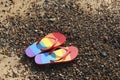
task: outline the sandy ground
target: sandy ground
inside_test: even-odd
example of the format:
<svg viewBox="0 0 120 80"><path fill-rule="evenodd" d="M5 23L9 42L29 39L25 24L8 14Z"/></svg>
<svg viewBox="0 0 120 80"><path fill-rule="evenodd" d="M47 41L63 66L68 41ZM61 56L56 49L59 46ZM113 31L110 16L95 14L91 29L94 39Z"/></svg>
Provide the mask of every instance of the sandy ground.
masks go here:
<svg viewBox="0 0 120 80"><path fill-rule="evenodd" d="M36 2L36 4L40 4L41 6L43 4L45 0L39 0L41 1L33 0L1 0L0 3L1 4L0 7L0 15L1 19L0 19L1 21L5 19L6 19L6 17L10 16L14 16L19 14L20 16L25 17L25 15L29 10L30 7L33 2ZM76 0L76 4L80 5L80 7L84 10L90 12L91 10L92 14L96 13L96 10L101 9L99 8L103 7L110 9L113 9L114 7L114 11L117 4L117 2L116 4L117 0L116 1L112 0ZM68 2L71 0L66 0L64 1ZM117 10L119 9L117 8L116 8Z"/></svg>
<svg viewBox="0 0 120 80"><path fill-rule="evenodd" d="M71 0L66 0L60 3L64 5L58 5L60 1L60 0L50 1L46 3L42 0L0 0L0 39L1 37L0 44L0 80L54 80L52 79L59 80L69 80L67 79L74 80L79 80L77 79L86 80L91 80L95 79L110 80L110 79L115 80L119 80L120 78L120 66L119 62L120 56L120 47L119 36L120 32L119 17L120 17L119 13L120 9L117 7L120 7L119 2L120 1L114 0L77 0L73 1L73 4L68 2ZM55 30L63 32L68 38L68 40L69 40L67 44L73 44L78 46L80 53L79 57L75 60L75 62L62 65L59 66L55 65L56 69L52 66L46 66L43 68L35 65L33 60L29 59L24 55L24 51L27 46L33 42L39 37ZM61 7L62 9L63 7L63 12L69 16L70 18L71 16L70 22L69 19L65 16L64 15L64 19L61 19L61 23L57 18L58 22L49 23L50 18L47 23L47 18L56 17L61 17L62 11ZM99 45L97 47L100 47L100 51L103 51L105 46L105 51L108 51L109 55L106 57L107 54L103 53L102 56L107 58L101 59L97 53L99 53L99 49L97 52L96 48L93 48L89 49L91 45L91 42L94 42L93 46ZM77 33L78 28L81 32L78 31L79 35L82 35L79 37L83 42L78 41L78 45L72 37L69 37L72 30L74 34L77 34ZM93 39L96 39L97 37L101 37L102 34L103 41L111 40L112 42L105 43L98 40L97 38L96 43ZM88 56L91 56L90 53L94 53L95 57L94 55L93 61L89 61L90 58L86 60ZM65 12L64 7L66 4L70 9L72 4L72 9ZM88 38L85 38L88 34L93 36L91 39L94 41L90 42ZM50 25L53 26L57 25L55 26L57 27L51 27L56 29L52 29L46 27ZM73 21L79 20L79 18L81 18L80 22L77 22L72 24ZM102 28L98 28L97 30L97 25L105 26ZM57 7L52 6L55 1L56 1L57 5L56 4ZM79 12L75 13L75 12L78 7L80 8ZM27 26L29 26L41 26L39 27L35 27L31 28ZM116 47L116 43L118 48L116 49L113 48L114 44ZM99 67L98 62L103 67L99 69ZM97 32L92 33L91 29L95 30ZM90 20L91 21L97 23L95 24L91 24ZM63 24L64 28L59 28L59 26L62 26ZM77 15L82 15L74 18L73 17ZM111 27L108 29L112 24L115 28ZM85 26L85 28L80 27L78 26ZM32 24L31 18L33 18L33 22ZM109 33L112 29L113 33ZM56 15L55 13L58 13L57 10L60 12ZM112 38L113 36L115 36L113 41ZM73 25L75 25L79 27L74 27ZM40 15L39 19L36 18ZM31 36L32 32L33 33L35 34ZM109 13L106 13L108 9ZM108 20L105 20L107 16ZM117 53L114 56L113 53ZM86 73L90 71L92 71L90 73ZM89 33L87 34L86 35L86 31ZM84 57L85 61L82 60ZM39 5L41 7L36 7ZM104 9L105 11L106 9L105 14L104 13ZM110 17L109 16L113 15L114 16ZM95 17L96 15L100 17ZM100 20L102 18L103 22ZM19 33L23 33L24 34L19 34ZM85 45L86 46L81 46L81 45ZM90 67L85 67L85 66L89 66ZM106 73L110 73L110 75L108 74ZM97 22L94 21L99 21ZM90 27L93 26L92 28ZM101 32L103 31L104 33Z"/></svg>
<svg viewBox="0 0 120 80"><path fill-rule="evenodd" d="M8 16L14 16L18 14L21 16L24 16L27 11L29 10L30 6L31 3L37 1L35 0L1 0L0 3L1 3L0 8L0 16L2 17L1 20L3 20ZM40 0L40 2L36 4L43 4L44 0ZM4 15L3 16L3 14L4 14Z"/></svg>

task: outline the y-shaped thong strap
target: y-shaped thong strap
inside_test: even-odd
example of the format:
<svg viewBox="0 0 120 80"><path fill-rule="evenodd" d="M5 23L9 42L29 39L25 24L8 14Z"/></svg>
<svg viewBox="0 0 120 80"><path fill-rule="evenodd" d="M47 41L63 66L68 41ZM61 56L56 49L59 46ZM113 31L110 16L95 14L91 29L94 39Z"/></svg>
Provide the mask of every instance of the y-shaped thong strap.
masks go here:
<svg viewBox="0 0 120 80"><path fill-rule="evenodd" d="M50 60L51 64L52 63L59 61L63 59L64 60L69 53L70 55L70 51L67 49L62 47L60 48L66 50L66 52L63 56L56 60Z"/></svg>
<svg viewBox="0 0 120 80"><path fill-rule="evenodd" d="M55 40L52 46L48 48L41 48L42 52L49 50L55 46L58 40L57 38L51 37L45 37L41 38L37 41L36 45L38 45L42 39L45 38L47 38Z"/></svg>

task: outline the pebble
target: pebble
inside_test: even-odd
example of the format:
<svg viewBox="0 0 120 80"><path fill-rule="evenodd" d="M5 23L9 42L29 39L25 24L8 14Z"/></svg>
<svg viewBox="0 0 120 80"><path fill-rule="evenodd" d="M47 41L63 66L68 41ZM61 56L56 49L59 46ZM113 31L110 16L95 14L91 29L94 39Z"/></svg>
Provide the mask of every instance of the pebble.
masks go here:
<svg viewBox="0 0 120 80"><path fill-rule="evenodd" d="M120 58L120 55L118 55L119 56Z"/></svg>
<svg viewBox="0 0 120 80"><path fill-rule="evenodd" d="M108 36L103 36L103 39L106 43L109 39Z"/></svg>
<svg viewBox="0 0 120 80"><path fill-rule="evenodd" d="M64 75L60 73L59 76L63 77Z"/></svg>
<svg viewBox="0 0 120 80"><path fill-rule="evenodd" d="M86 80L90 79L88 78L90 77L85 77Z"/></svg>
<svg viewBox="0 0 120 80"><path fill-rule="evenodd" d="M38 30L35 30L35 32L38 32Z"/></svg>
<svg viewBox="0 0 120 80"><path fill-rule="evenodd" d="M103 52L100 53L101 58L102 57L106 57L107 55L107 53L103 51Z"/></svg>
<svg viewBox="0 0 120 80"><path fill-rule="evenodd" d="M56 22L56 18L49 18L48 21L54 22L55 20Z"/></svg>

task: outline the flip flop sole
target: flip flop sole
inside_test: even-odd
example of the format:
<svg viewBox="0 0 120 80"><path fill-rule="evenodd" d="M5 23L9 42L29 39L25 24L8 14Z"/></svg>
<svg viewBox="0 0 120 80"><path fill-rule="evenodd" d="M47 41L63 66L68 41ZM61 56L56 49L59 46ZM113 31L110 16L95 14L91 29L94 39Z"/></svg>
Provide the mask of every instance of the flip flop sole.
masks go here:
<svg viewBox="0 0 120 80"><path fill-rule="evenodd" d="M41 41L39 45L36 45L37 42L34 43L27 48L26 48L25 52L27 56L31 58L40 53L41 53L41 48L46 48L44 47L48 48L50 47L46 47L49 43L49 41L51 45L52 44L54 43L53 40L49 39L51 40L46 40L48 41L45 40ZM55 32L51 33L45 36L46 37L52 37L57 39L57 41L55 45L53 46L56 47L57 47L65 43L66 39L66 37L62 34L58 32ZM51 48L53 48L52 46Z"/></svg>
<svg viewBox="0 0 120 80"><path fill-rule="evenodd" d="M36 56L35 57L35 63L39 65L51 64L62 63L69 62L73 60L77 57L78 53L78 48L77 48L73 46L68 46L70 47L66 47L68 48L70 52L69 55L68 54L64 60L62 60L52 63L51 62L52 59L53 61L58 59L64 55L65 54L65 50L61 50L63 49L60 50L57 50L50 55L49 54L48 52L47 52L43 54L39 54Z"/></svg>

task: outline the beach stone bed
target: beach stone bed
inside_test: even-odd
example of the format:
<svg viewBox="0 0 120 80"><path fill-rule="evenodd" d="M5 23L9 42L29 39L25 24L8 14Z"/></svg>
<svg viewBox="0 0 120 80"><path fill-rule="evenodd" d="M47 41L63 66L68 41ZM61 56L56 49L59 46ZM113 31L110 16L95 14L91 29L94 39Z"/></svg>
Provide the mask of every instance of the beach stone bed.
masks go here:
<svg viewBox="0 0 120 80"><path fill-rule="evenodd" d="M120 2L116 0L114 2L113 7L109 9L108 7L103 5L98 9L96 11L92 11L92 7L91 9L89 5L87 11L82 8L81 5L76 3L77 0L71 0L66 2L66 0L45 0L45 2L42 0L42 4L39 4L39 0L34 1L36 2L31 2L26 9L28 10L21 13L16 13L12 14L12 12L8 12L6 17L4 14L4 18L3 20L1 15L0 26L0 76L0 80L120 80L120 10L118 7ZM67 42L62 46L66 46L73 45L79 48L79 52L78 56L74 61L67 63L50 65L40 66L36 64L35 63L33 57L32 59L28 58L25 54L25 49L34 42L41 37L43 37L49 33L56 31L63 33L67 37ZM12 6L12 0L10 0ZM4 13L6 12L2 10Z"/></svg>

